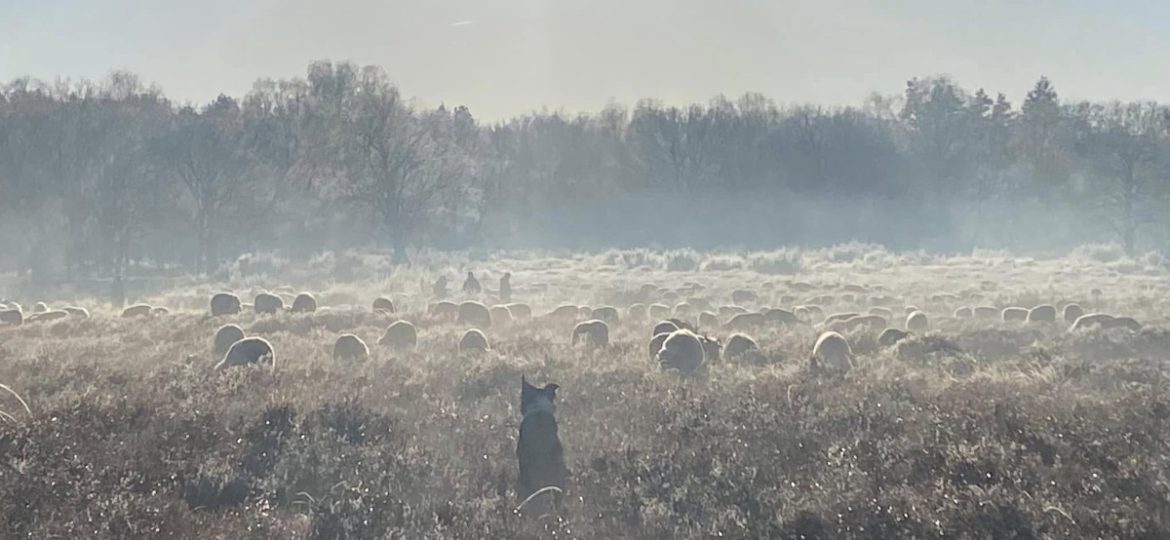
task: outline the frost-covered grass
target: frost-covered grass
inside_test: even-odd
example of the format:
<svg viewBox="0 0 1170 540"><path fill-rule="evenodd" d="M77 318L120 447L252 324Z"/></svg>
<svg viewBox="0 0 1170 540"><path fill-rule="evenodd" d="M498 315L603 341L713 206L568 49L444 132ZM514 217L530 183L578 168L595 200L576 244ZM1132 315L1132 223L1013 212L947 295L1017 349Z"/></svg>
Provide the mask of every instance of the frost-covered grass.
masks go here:
<svg viewBox="0 0 1170 540"><path fill-rule="evenodd" d="M266 255L263 275L228 273L211 281L186 280L131 300L171 307L172 316L123 320L91 298L49 298L53 304L85 304L96 316L0 329L0 399L0 538L532 538L683 538L688 537L821 538L1050 537L1161 538L1170 535L1170 318L1163 306L1170 284L1159 260L1135 258L1136 271L1104 256L1076 254L1060 259L1025 259L994 251L947 257L853 245L829 249L713 253L641 250L583 253L415 254L416 266L395 269L383 253L329 255L298 263ZM849 333L859 367L844 377L825 378L806 369L816 328L771 326L750 332L764 352L751 363L714 363L705 377L688 381L658 370L646 350L652 321L631 321L623 309L632 302L675 304L690 299L724 307L739 288L758 294L748 309L818 303L826 313L861 311L880 303L895 312L889 326L901 327L906 304L926 311L933 329L887 349L878 345L874 328ZM514 514L520 376L559 384L557 415L572 479L560 520L528 521ZM485 328L494 350L483 356L457 355L454 346L465 327L426 315L432 280L447 274L454 301L467 270L474 270L487 290L473 299L495 305L498 275L511 271L515 300L532 305L536 319ZM949 318L957 306L1023 306L1076 301L1088 310L1135 317L1143 331L1069 332L1067 326ZM224 289L240 294L313 292L326 310L313 314L243 315L213 319L205 315L207 298ZM277 351L277 369L212 370L211 335L229 321L269 340ZM623 315L604 350L569 346L570 322L542 317L562 304L620 307ZM398 354L375 344L387 325L401 317L419 325L419 350ZM342 333L354 333L371 345L372 357L364 362L334 362L331 343ZM398 314L372 314L369 303L384 294L400 305ZM704 329L725 339L731 330ZM15 298L28 306L40 298Z"/></svg>

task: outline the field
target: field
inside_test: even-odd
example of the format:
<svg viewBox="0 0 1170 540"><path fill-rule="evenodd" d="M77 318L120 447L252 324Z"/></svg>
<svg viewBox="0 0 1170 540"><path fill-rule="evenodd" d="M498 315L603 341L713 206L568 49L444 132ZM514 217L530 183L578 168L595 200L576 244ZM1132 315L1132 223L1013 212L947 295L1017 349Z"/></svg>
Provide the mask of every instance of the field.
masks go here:
<svg viewBox="0 0 1170 540"><path fill-rule="evenodd" d="M87 306L93 317L0 327L0 380L28 403L0 390L0 467L0 537L9 538L1160 538L1170 537L1170 330L1170 275L1157 255L1128 259L1109 246L1088 246L1058 259L1027 259L993 251L947 257L849 245L819 250L724 253L634 250L597 253L418 254L413 266L395 269L377 252L328 255L304 262L262 255L211 280L179 280L163 289L133 292L131 300L168 307L170 315L123 319L101 298L53 292L14 301ZM848 332L857 367L841 377L813 372L808 361L818 330L813 324L770 325L750 332L764 353L750 362L721 359L696 379L662 371L648 354L652 320L633 320L624 309L633 302L726 306L737 289L756 293L747 310L818 303L827 314L884 306L895 313L889 326L900 327L908 304L927 312L931 326L888 348L878 345L876 328ZM520 376L537 384L558 383L557 416L571 481L560 517L528 518L515 514ZM429 315L430 284L440 273L449 276L454 301L467 270L476 271L487 291L472 298L493 305L497 279L505 270L513 273L514 301L531 305L534 319L492 322L488 354L459 354L455 345L465 326ZM1066 322L1030 323L951 317L959 306L1064 306L1069 303L1139 321L1144 328L1072 331ZM229 321L271 341L277 368L247 367L215 371L210 338ZM287 303L301 290L313 292L324 310L309 314L209 316L207 302L213 293L232 290L247 302L259 291L277 291ZM563 304L618 307L622 316L606 347L570 346L571 324L542 316ZM376 344L387 324L401 317L419 326L418 350L401 354ZM334 360L332 343L341 333L354 333L371 345L369 360ZM397 314L373 313L370 302L383 295L396 301ZM726 340L730 330L709 326L701 331Z"/></svg>

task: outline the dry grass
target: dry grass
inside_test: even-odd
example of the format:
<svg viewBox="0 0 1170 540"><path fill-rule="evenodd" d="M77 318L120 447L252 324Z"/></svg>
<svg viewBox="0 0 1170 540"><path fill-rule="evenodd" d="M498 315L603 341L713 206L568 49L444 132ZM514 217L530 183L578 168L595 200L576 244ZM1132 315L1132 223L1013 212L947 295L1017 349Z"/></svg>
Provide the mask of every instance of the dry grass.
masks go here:
<svg viewBox="0 0 1170 540"><path fill-rule="evenodd" d="M481 261L429 254L413 269L393 270L374 254L321 257L306 264L312 272L273 257L261 258L267 275L207 284L188 283L138 299L173 309L167 318L119 319L89 301L94 318L0 329L0 412L0 536L7 538L507 538L552 537L609 538L755 537L784 538L1164 538L1170 535L1170 338L1161 304L1167 292L1165 271L1141 261L1121 265L1109 251L1098 248L1061 260L1028 260L997 254L944 258L850 245L823 251L709 254L644 250L595 254L501 254ZM730 291L751 287L765 306L831 295L827 313L865 309L871 296L889 297L928 312L934 330L886 350L878 346L873 329L850 334L860 367L842 378L817 377L805 368L815 329L774 327L754 332L765 360L712 366L704 379L686 380L659 371L647 354L650 322L624 320L611 329L609 348L570 347L571 324L539 319L488 329L493 348L487 355L460 356L454 347L464 327L426 317L422 283L445 271L458 291L459 277L470 267L481 277L488 306L499 273L512 271L516 301L531 303L537 316L563 303L624 306L639 300L644 283L684 290L718 305L731 304ZM521 378L559 383L558 420L572 477L562 517L526 521L517 516L515 445ZM947 320L956 305L929 298L939 292L955 293L963 305L1027 305L1076 301L1088 308L1136 317L1148 327L1141 332L1068 333L1066 326ZM204 313L211 293L230 289L244 297L282 287L312 291L328 312L209 319ZM212 371L211 337L227 321L274 343L279 367ZM330 351L337 334L353 333L372 345L398 317L419 325L419 349L405 354L374 345L365 362L334 362ZM374 314L368 304L380 294L394 298L400 314ZM846 301L845 285L863 285L869 292Z"/></svg>

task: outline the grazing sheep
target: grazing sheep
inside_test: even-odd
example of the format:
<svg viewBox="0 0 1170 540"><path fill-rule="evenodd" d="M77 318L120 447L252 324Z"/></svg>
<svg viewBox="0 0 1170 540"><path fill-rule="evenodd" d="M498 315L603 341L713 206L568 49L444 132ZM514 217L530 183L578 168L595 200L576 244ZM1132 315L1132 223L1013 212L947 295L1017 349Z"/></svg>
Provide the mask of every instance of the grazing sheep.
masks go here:
<svg viewBox="0 0 1170 540"><path fill-rule="evenodd" d="M126 318L143 317L148 316L151 314L153 307L147 304L137 304L128 307L123 310L120 317Z"/></svg>
<svg viewBox="0 0 1170 540"><path fill-rule="evenodd" d="M481 331L477 329L469 329L462 336L458 344L458 350L460 353L475 352L484 352L490 349L486 335Z"/></svg>
<svg viewBox="0 0 1170 540"><path fill-rule="evenodd" d="M727 344L724 349L724 357L731 361L753 352L758 352L759 348L757 344L752 338L745 334L739 333L734 333L728 339Z"/></svg>
<svg viewBox="0 0 1170 540"><path fill-rule="evenodd" d="M34 313L25 320L27 322L45 322L63 319L69 316L68 312L61 310L50 310L39 313Z"/></svg>
<svg viewBox="0 0 1170 540"><path fill-rule="evenodd" d="M639 321L646 319L647 315L647 305L640 303L634 303L627 307L626 311L629 319Z"/></svg>
<svg viewBox="0 0 1170 540"><path fill-rule="evenodd" d="M511 277L510 272L505 272L499 281L499 297L501 302L507 303L511 302L512 294L512 289L510 281Z"/></svg>
<svg viewBox="0 0 1170 540"><path fill-rule="evenodd" d="M579 339L594 346L607 346L609 343L609 327L605 321L598 319L586 321L577 324L572 331L571 342L575 346Z"/></svg>
<svg viewBox="0 0 1170 540"><path fill-rule="evenodd" d="M1105 325L1109 328L1124 328L1133 332L1138 332L1142 330L1142 325L1132 318L1128 317L1116 317L1110 321Z"/></svg>
<svg viewBox="0 0 1170 540"><path fill-rule="evenodd" d="M993 319L1001 317L1001 311L992 306L978 306L973 309L973 317L980 319Z"/></svg>
<svg viewBox="0 0 1170 540"><path fill-rule="evenodd" d="M295 297L291 306L290 311L297 313L311 313L317 311L317 302L314 296L307 292L302 292Z"/></svg>
<svg viewBox="0 0 1170 540"><path fill-rule="evenodd" d="M514 319L518 319L522 320L531 319L532 315L532 309L528 304L520 303L511 303L506 305Z"/></svg>
<svg viewBox="0 0 1170 540"><path fill-rule="evenodd" d="M23 324L23 313L17 309L8 309L4 310L0 310L0 324L5 325L18 326Z"/></svg>
<svg viewBox="0 0 1170 540"><path fill-rule="evenodd" d="M592 309L588 306L578 306L577 320L583 320L591 318L592 313Z"/></svg>
<svg viewBox="0 0 1170 540"><path fill-rule="evenodd" d="M458 312L457 322L461 324L467 324L484 328L491 327L492 321L489 309L481 303L472 301L466 301L459 305Z"/></svg>
<svg viewBox="0 0 1170 540"><path fill-rule="evenodd" d="M382 296L377 298L373 301L372 308L373 312L389 313L391 314L395 313L395 306L392 300L386 297Z"/></svg>
<svg viewBox="0 0 1170 540"><path fill-rule="evenodd" d="M1056 321L1056 308L1051 305L1038 305L1031 309L1028 313L1026 321L1030 323L1050 323Z"/></svg>
<svg viewBox="0 0 1170 540"><path fill-rule="evenodd" d="M670 317L670 309L668 306L661 304L651 304L648 308L649 318L659 320Z"/></svg>
<svg viewBox="0 0 1170 540"><path fill-rule="evenodd" d="M872 307L868 310L868 314L878 316L883 318L887 320L893 319L894 317L893 311L887 308L881 307Z"/></svg>
<svg viewBox="0 0 1170 540"><path fill-rule="evenodd" d="M669 320L665 320L658 323L653 327L652 336L662 333L670 333L680 329L680 328L676 322Z"/></svg>
<svg viewBox="0 0 1170 540"><path fill-rule="evenodd" d="M1108 330L1116 328L1124 328L1136 332L1141 330L1141 325L1134 319L1127 317L1114 317L1110 315L1102 313L1093 313L1083 315L1076 320L1071 327L1069 331L1078 331L1096 327L1104 330Z"/></svg>
<svg viewBox="0 0 1170 540"><path fill-rule="evenodd" d="M749 313L737 314L729 320L725 326L728 329L736 331L742 331L760 328L766 326L766 318L764 314L758 313Z"/></svg>
<svg viewBox="0 0 1170 540"><path fill-rule="evenodd" d="M218 293L213 295L210 301L210 312L212 316L218 316L238 314L241 310L241 304L240 300L236 295L228 293Z"/></svg>
<svg viewBox="0 0 1170 540"><path fill-rule="evenodd" d="M11 301L7 302L7 309L9 309L19 311L23 313L23 311L22 307L19 303Z"/></svg>
<svg viewBox="0 0 1170 540"><path fill-rule="evenodd" d="M469 271L462 287L463 292L469 294L478 294L483 290L478 280L474 276L473 272Z"/></svg>
<svg viewBox="0 0 1170 540"><path fill-rule="evenodd" d="M662 345L666 339L674 330L655 334L651 339L649 343L649 351L651 360L657 360L657 353L662 349Z"/></svg>
<svg viewBox="0 0 1170 540"><path fill-rule="evenodd" d="M1028 316L1028 310L1021 307L1007 307L1002 310L1001 315L1003 322L1023 322L1027 320Z"/></svg>
<svg viewBox="0 0 1170 540"><path fill-rule="evenodd" d="M920 311L915 311L907 316L905 327L910 331L923 332L929 330L929 322L926 314Z"/></svg>
<svg viewBox="0 0 1170 540"><path fill-rule="evenodd" d="M613 307L605 306L599 308L593 309L590 315L592 319L598 319L604 321L608 324L615 325L619 324L620 320L620 316L618 310Z"/></svg>
<svg viewBox="0 0 1170 540"><path fill-rule="evenodd" d="M399 320L389 325L378 342L381 345L387 346L397 349L414 349L417 345L417 329L411 322Z"/></svg>
<svg viewBox="0 0 1170 540"><path fill-rule="evenodd" d="M686 329L673 332L664 340L661 350L656 355L662 369L677 370L681 375L690 376L698 372L703 363L705 354L703 343L697 335Z"/></svg>
<svg viewBox="0 0 1170 540"><path fill-rule="evenodd" d="M212 349L214 354L218 356L225 354L233 344L245 338L245 334L241 327L234 324L229 324L218 329L214 336Z"/></svg>
<svg viewBox="0 0 1170 540"><path fill-rule="evenodd" d="M771 308L764 311L764 316L767 321L776 324L791 326L799 324L799 320L794 312L785 309L775 308Z"/></svg>
<svg viewBox="0 0 1170 540"><path fill-rule="evenodd" d="M745 308L738 306L722 306L718 308L717 313L720 319L728 320L736 315L748 312Z"/></svg>
<svg viewBox="0 0 1170 540"><path fill-rule="evenodd" d="M813 370L840 373L848 371L852 366L852 351L847 341L840 333L828 331L821 334L816 341L810 360L810 365Z"/></svg>
<svg viewBox="0 0 1170 540"><path fill-rule="evenodd" d="M46 303L42 302L36 302L33 306L31 310L32 314L39 314L44 313L49 311L49 308Z"/></svg>
<svg viewBox="0 0 1170 540"><path fill-rule="evenodd" d="M1081 316L1085 314L1084 309L1079 304L1071 303L1064 307L1062 316L1065 322L1070 324L1076 321Z"/></svg>
<svg viewBox="0 0 1170 540"><path fill-rule="evenodd" d="M688 297L685 303L689 305L696 310L700 310L701 311L710 309L711 305L707 299L699 297Z"/></svg>
<svg viewBox="0 0 1170 540"><path fill-rule="evenodd" d="M77 318L81 318L85 319L90 318L90 314L87 309L82 307L71 306L63 308L71 317Z"/></svg>
<svg viewBox="0 0 1170 540"><path fill-rule="evenodd" d="M847 332L852 332L862 327L867 327L874 331L879 331L887 327L888 323L885 318L875 315L859 315L833 324L832 328L839 332L843 329Z"/></svg>
<svg viewBox="0 0 1170 540"><path fill-rule="evenodd" d="M690 304L684 303L678 303L673 309L673 313L676 318L688 319L694 316L694 308Z"/></svg>
<svg viewBox="0 0 1170 540"><path fill-rule="evenodd" d="M719 320L716 314L708 311L705 311L699 314L699 326L703 328L719 328Z"/></svg>
<svg viewBox="0 0 1170 540"><path fill-rule="evenodd" d="M739 290L733 291L731 297L734 304L747 304L755 302L758 300L758 295L750 290Z"/></svg>
<svg viewBox="0 0 1170 540"><path fill-rule="evenodd" d="M335 360L347 359L352 360L363 360L369 357L369 349L363 340L359 337L353 334L343 334L336 339L332 353Z"/></svg>
<svg viewBox="0 0 1170 540"><path fill-rule="evenodd" d="M895 328L888 328L879 335L878 340L879 345L883 347L889 347L894 345L899 341L909 336L909 333Z"/></svg>
<svg viewBox="0 0 1170 540"><path fill-rule="evenodd" d="M953 314L954 318L961 319L970 319L974 317L974 313L972 308L964 306L956 309Z"/></svg>
<svg viewBox="0 0 1170 540"><path fill-rule="evenodd" d="M517 495L521 501L521 511L529 515L541 515L552 513L563 496L566 486L567 470L564 463L563 448L558 435L558 428L555 416L555 395L558 385L549 383L543 388L532 387L522 375L521 405L520 410L522 416L516 450L519 474Z"/></svg>
<svg viewBox="0 0 1170 540"><path fill-rule="evenodd" d="M217 369L260 363L261 361L266 360L275 368L276 361L273 346L266 340L259 337L243 338L232 344L221 362L217 365Z"/></svg>
<svg viewBox="0 0 1170 540"><path fill-rule="evenodd" d="M489 308L490 319L496 324L507 325L512 323L513 319L512 313L508 307L504 305L496 305Z"/></svg>
<svg viewBox="0 0 1170 540"><path fill-rule="evenodd" d="M553 310L547 317L557 323L568 323L577 321L580 315L580 310L579 306L573 305L562 305Z"/></svg>
<svg viewBox="0 0 1170 540"><path fill-rule="evenodd" d="M260 314L275 314L284 309L284 303L282 297L268 293L261 293L255 296L253 303L255 313Z"/></svg>
<svg viewBox="0 0 1170 540"><path fill-rule="evenodd" d="M821 325L827 327L838 321L845 321L861 315L860 313L854 312L846 312L844 313L837 313L830 315L824 319Z"/></svg>
<svg viewBox="0 0 1170 540"><path fill-rule="evenodd" d="M431 306L430 311L431 315L437 318L455 319L458 315L459 311L459 305L448 301L442 301Z"/></svg>

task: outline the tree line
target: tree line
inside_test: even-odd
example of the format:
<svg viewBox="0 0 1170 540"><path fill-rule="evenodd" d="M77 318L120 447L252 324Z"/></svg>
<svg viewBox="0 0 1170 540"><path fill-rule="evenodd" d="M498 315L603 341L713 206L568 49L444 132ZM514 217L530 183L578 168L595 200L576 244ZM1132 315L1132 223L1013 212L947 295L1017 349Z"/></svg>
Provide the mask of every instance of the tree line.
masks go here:
<svg viewBox="0 0 1170 540"><path fill-rule="evenodd" d="M631 246L768 247L862 240L899 248L1052 250L1089 242L1118 242L1128 253L1170 246L1170 111L1158 103L1063 102L1052 82L1042 77L1018 105L980 89L970 92L946 77L911 79L900 96L875 95L856 107L780 106L758 93L679 107L648 100L586 114L540 111L503 121L481 123L467 107L429 107L403 97L381 68L317 61L303 78L259 81L241 98L222 96L203 106L178 105L131 73L115 72L103 80L44 82L22 77L0 87L0 270L50 278L117 275L132 267L210 272L243 253L269 249L298 254L376 245L405 258L409 248L598 248Z"/></svg>

